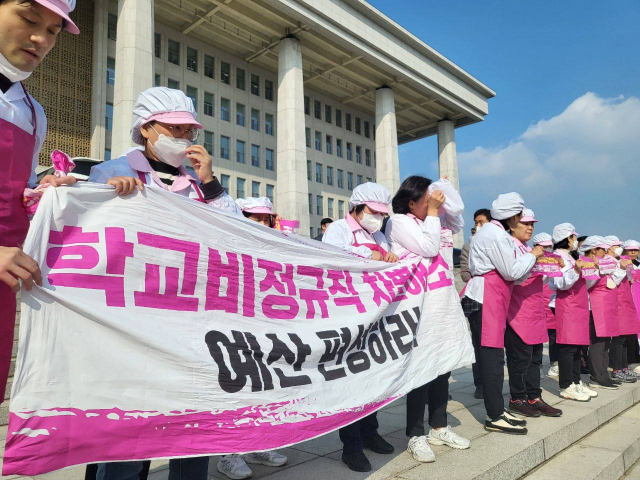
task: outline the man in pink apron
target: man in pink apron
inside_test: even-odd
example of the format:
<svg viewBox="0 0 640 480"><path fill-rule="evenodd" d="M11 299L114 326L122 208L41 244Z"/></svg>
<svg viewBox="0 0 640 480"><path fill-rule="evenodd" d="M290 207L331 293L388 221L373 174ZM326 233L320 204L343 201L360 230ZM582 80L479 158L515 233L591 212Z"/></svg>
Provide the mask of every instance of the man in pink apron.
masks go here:
<svg viewBox="0 0 640 480"><path fill-rule="evenodd" d="M505 344L511 398L508 407L510 413L531 417L547 416L558 417L562 415L562 411L551 406L542 400L542 390L540 384L540 374L543 345L548 339L543 289L544 276L535 273L528 277L515 282L508 311ZM522 256L532 250L526 243L531 238L536 220L532 210L525 208L522 218L511 233L516 246L516 257Z"/></svg>
<svg viewBox="0 0 640 480"><path fill-rule="evenodd" d="M21 279L27 290L41 281L40 273L37 263L23 252L21 248L29 227L29 220L23 204L23 193L27 185L35 186L35 168L46 132L46 118L42 107L29 95L21 82L27 79L55 44L58 33L64 28L71 33L80 33L68 15L75 5L75 0L36 0L32 1L2 0L0 4L0 155L3 171L3 184L0 190L0 395L4 398L13 342L16 307L15 293L19 291ZM50 182L56 186L60 182Z"/></svg>
<svg viewBox="0 0 640 480"><path fill-rule="evenodd" d="M491 215L494 220L484 226L475 236L470 248L470 269L473 277L467 286L465 294L483 305L477 313L481 319L481 333L480 362L482 371L484 400L487 416L484 429L511 434L527 434L526 422L505 411L502 391L504 380L504 342L508 310L513 288L513 282L526 276L544 251L541 247L536 247L530 252L516 258L515 251L516 247L512 237L505 230L515 228L521 218L525 207L523 199L518 193L501 194L492 204Z"/></svg>

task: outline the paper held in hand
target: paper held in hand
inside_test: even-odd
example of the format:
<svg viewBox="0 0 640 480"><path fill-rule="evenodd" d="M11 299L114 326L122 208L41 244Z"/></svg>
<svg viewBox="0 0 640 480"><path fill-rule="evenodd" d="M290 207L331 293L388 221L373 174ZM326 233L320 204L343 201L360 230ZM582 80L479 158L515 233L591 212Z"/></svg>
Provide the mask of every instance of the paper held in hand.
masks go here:
<svg viewBox="0 0 640 480"><path fill-rule="evenodd" d="M548 252L544 252L543 256L538 259L532 270L532 274L536 274L543 275L550 277L561 277L563 276L560 265L560 261L561 257L559 255Z"/></svg>

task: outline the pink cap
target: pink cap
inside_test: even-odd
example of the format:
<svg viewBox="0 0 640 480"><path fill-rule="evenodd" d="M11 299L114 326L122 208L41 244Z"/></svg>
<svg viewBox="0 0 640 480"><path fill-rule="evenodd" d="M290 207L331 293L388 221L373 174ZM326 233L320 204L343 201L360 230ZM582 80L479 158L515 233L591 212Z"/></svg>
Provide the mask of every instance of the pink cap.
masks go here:
<svg viewBox="0 0 640 480"><path fill-rule="evenodd" d="M70 19L69 14L75 7L75 0L36 0L37 3L59 15L65 20L65 29L72 34L79 34L80 32L75 23Z"/></svg>
<svg viewBox="0 0 640 480"><path fill-rule="evenodd" d="M533 223L537 222L537 221L534 216L535 215L533 211L531 209L525 208L523 211L523 215L521 218L520 222L525 223Z"/></svg>
<svg viewBox="0 0 640 480"><path fill-rule="evenodd" d="M608 250L610 247L610 245L604 244L599 244L598 246L597 244L595 248L601 248L605 250Z"/></svg>
<svg viewBox="0 0 640 480"><path fill-rule="evenodd" d="M388 205L380 202L376 202L366 201L367 202L362 202L366 205L371 209L377 212L381 213L390 214Z"/></svg>
<svg viewBox="0 0 640 480"><path fill-rule="evenodd" d="M539 221L533 217L527 216L523 216L520 221L522 223L535 223Z"/></svg>
<svg viewBox="0 0 640 480"><path fill-rule="evenodd" d="M257 206L259 207L247 208L243 209L244 212L255 214L266 214L275 215L277 214L267 207L261 206Z"/></svg>
<svg viewBox="0 0 640 480"><path fill-rule="evenodd" d="M537 244L538 245L545 247L551 246L553 245L552 241L542 241Z"/></svg>
<svg viewBox="0 0 640 480"><path fill-rule="evenodd" d="M199 129L204 128L195 118L190 112L182 111L172 111L168 112L157 113L145 119L145 124L155 121L171 125L192 125Z"/></svg>

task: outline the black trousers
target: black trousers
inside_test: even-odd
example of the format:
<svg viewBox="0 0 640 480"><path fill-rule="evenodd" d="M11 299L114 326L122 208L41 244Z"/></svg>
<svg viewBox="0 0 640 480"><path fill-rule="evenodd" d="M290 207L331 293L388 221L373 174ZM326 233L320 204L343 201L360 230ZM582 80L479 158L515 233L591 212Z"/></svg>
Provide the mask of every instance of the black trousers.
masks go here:
<svg viewBox="0 0 640 480"><path fill-rule="evenodd" d="M469 315L468 319L470 326L472 341L476 360L472 367L474 383L475 387L481 387L483 382L482 381L481 356L480 354L481 340L482 314L482 309L474 312Z"/></svg>
<svg viewBox="0 0 640 480"><path fill-rule="evenodd" d="M559 360L559 346L556 341L556 337L557 333L556 329L548 329L549 343L548 341L549 349L549 358L552 365L556 364Z"/></svg>
<svg viewBox="0 0 640 480"><path fill-rule="evenodd" d="M96 480L97 476L98 464L88 464L86 467L85 476L85 480ZM143 461L143 468L139 475L140 480L147 480L150 468L151 461Z"/></svg>
<svg viewBox="0 0 640 480"><path fill-rule="evenodd" d="M425 430L424 419L426 406L428 410L429 425L433 428L443 428L447 426L447 410L449 390L449 380L451 373L447 373L440 376L428 383L418 388L413 390L407 395L406 412L407 421L406 428L406 435L409 437L425 435Z"/></svg>
<svg viewBox="0 0 640 480"><path fill-rule="evenodd" d="M621 370L628 367L626 345L626 338L627 337L623 336L612 337L611 341L609 355L609 366L614 370Z"/></svg>
<svg viewBox="0 0 640 480"><path fill-rule="evenodd" d="M609 361L610 337L598 337L596 331L593 316L591 313L590 322L590 345L588 351L588 364L591 376L599 383L608 383L610 379L607 369L609 365Z"/></svg>
<svg viewBox="0 0 640 480"><path fill-rule="evenodd" d="M339 435L340 439L343 443L343 453L350 454L363 451L363 439L372 437L377 435L377 430L379 425L377 419L377 412L375 412L349 425L339 429Z"/></svg>
<svg viewBox="0 0 640 480"><path fill-rule="evenodd" d="M560 389L566 389L572 384L579 384L581 379L580 375L581 371L581 356L582 350L581 346L564 344L558 344L559 356L558 360L559 374L559 385Z"/></svg>
<svg viewBox="0 0 640 480"><path fill-rule="evenodd" d="M540 385L540 370L542 362L542 358L543 344L529 345L525 343L510 325L507 325L505 336L505 346L509 379L510 392L512 400L523 400L540 398L542 391Z"/></svg>
<svg viewBox="0 0 640 480"><path fill-rule="evenodd" d="M626 340L627 356L627 363L630 364L640 363L640 346L638 340L638 335L633 334L631 335L625 335Z"/></svg>

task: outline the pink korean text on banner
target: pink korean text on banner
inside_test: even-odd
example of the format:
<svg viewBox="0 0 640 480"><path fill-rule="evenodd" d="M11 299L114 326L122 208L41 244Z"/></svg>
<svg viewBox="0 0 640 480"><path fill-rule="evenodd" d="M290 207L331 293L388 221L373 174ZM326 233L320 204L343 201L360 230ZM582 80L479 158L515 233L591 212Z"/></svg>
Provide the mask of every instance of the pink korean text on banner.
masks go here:
<svg viewBox="0 0 640 480"><path fill-rule="evenodd" d="M598 273L598 268L595 262L588 257L580 256L580 260L584 262L584 266L582 267L581 274L582 278L586 280L598 280L600 277Z"/></svg>
<svg viewBox="0 0 640 480"><path fill-rule="evenodd" d="M603 258L599 259L598 263L599 269L599 273L602 275L609 275L615 272L618 267L618 263L617 263L616 259L606 254Z"/></svg>
<svg viewBox="0 0 640 480"><path fill-rule="evenodd" d="M563 275L561 267L559 262L562 257L554 253L545 251L542 257L539 258L536 263L532 269L532 274L543 275L549 277L562 277Z"/></svg>
<svg viewBox="0 0 640 480"><path fill-rule="evenodd" d="M410 259L393 264L355 258L339 249L293 234L285 234L153 186L121 199L109 186L84 183L45 191L24 248L41 266L44 285L22 292L22 310L16 368L2 474L36 475L77 464L153 458L169 458L271 450L318 437L355 421L446 372L474 363L473 347L448 264L444 260Z"/></svg>

